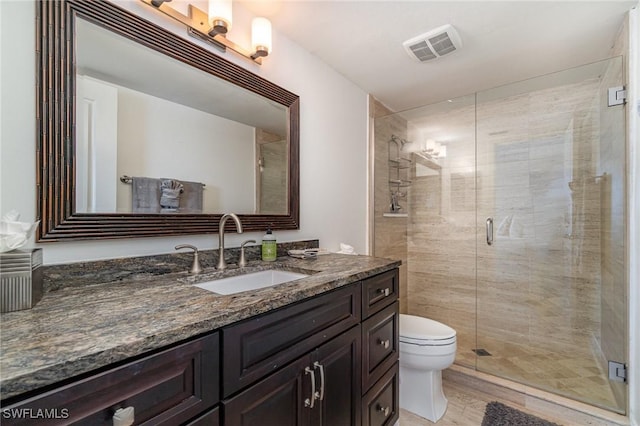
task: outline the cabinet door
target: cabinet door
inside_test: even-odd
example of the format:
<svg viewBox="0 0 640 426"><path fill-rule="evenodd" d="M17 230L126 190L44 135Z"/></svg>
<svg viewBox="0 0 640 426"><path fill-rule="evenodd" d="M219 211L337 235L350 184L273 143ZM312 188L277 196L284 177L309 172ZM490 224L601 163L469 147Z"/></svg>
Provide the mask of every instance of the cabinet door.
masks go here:
<svg viewBox="0 0 640 426"><path fill-rule="evenodd" d="M219 401L219 349L218 334L215 333L121 366L64 386L4 408L24 413L46 412L53 413L53 418L44 419L40 424L53 425L113 425L113 414L120 408L133 407L135 424L160 425L178 425L214 406ZM32 418L2 418L2 425L29 425L33 423Z"/></svg>
<svg viewBox="0 0 640 426"><path fill-rule="evenodd" d="M360 365L361 349L361 331L358 325L317 349L313 355L313 367L316 373L316 384L317 394L316 406L312 412L312 425L343 426L360 425L360 418L361 414L360 405L361 398L360 393L361 369Z"/></svg>
<svg viewBox="0 0 640 426"><path fill-rule="evenodd" d="M296 426L309 424L310 407L305 405L305 399L311 401L312 393L310 376L314 371L310 369L305 371L311 364L311 359L308 355L301 358L233 397L223 401L223 416L225 426Z"/></svg>
<svg viewBox="0 0 640 426"><path fill-rule="evenodd" d="M268 375L280 367L312 351L360 322L361 294L359 285L350 285L330 292L232 325L223 329L223 397L227 397Z"/></svg>

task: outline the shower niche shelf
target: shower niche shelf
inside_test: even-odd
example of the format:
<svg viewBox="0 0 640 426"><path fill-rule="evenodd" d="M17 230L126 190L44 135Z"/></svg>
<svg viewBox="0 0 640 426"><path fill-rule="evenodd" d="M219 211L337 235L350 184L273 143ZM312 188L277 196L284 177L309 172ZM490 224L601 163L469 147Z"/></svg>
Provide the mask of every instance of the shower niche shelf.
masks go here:
<svg viewBox="0 0 640 426"><path fill-rule="evenodd" d="M412 164L412 160L408 157L408 153L403 151L404 146L411 143L405 139L400 138L393 134L388 143L389 184L391 202L390 203L389 211L383 215L386 217L407 217L407 213L401 212L403 208L399 203L400 199L406 198L407 193L402 191L402 188L406 188L410 187L412 182L409 178Z"/></svg>

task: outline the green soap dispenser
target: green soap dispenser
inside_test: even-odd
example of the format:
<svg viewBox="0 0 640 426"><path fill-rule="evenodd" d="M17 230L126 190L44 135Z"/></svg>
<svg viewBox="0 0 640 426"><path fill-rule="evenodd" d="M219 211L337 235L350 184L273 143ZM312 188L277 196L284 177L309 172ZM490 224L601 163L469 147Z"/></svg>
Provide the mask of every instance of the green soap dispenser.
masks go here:
<svg viewBox="0 0 640 426"><path fill-rule="evenodd" d="M264 261L275 261L277 257L277 250L276 237L272 233L271 229L268 229L262 239L261 252L263 262Z"/></svg>

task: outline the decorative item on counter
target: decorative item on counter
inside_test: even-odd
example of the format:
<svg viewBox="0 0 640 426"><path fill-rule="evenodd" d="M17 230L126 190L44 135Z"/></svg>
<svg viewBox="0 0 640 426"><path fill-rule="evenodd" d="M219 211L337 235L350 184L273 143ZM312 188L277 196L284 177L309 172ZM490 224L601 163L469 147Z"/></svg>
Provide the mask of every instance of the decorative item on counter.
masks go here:
<svg viewBox="0 0 640 426"><path fill-rule="evenodd" d="M268 229L263 237L262 242L261 249L262 261L275 261L277 257L277 249L276 238L272 233L271 229Z"/></svg>
<svg viewBox="0 0 640 426"><path fill-rule="evenodd" d="M160 206L164 209L169 209L174 210L179 208L180 202L180 196L183 190L183 185L179 182L175 180L171 179L166 179L161 182L161 191Z"/></svg>
<svg viewBox="0 0 640 426"><path fill-rule="evenodd" d="M11 210L3 216L0 222L0 253L7 252L24 246L40 222L31 223L18 221L20 214L15 210Z"/></svg>
<svg viewBox="0 0 640 426"><path fill-rule="evenodd" d="M0 313L31 309L43 296L42 249L38 248L37 249L15 250L8 252L0 253Z"/></svg>
<svg viewBox="0 0 640 426"><path fill-rule="evenodd" d="M336 253L340 254L344 254L357 255L354 248L352 246L342 243L340 243L340 250Z"/></svg>
<svg viewBox="0 0 640 426"><path fill-rule="evenodd" d="M315 259L318 255L329 254L328 250L320 248L313 248L309 249L304 249L300 250L292 249L287 252L290 257L301 259Z"/></svg>

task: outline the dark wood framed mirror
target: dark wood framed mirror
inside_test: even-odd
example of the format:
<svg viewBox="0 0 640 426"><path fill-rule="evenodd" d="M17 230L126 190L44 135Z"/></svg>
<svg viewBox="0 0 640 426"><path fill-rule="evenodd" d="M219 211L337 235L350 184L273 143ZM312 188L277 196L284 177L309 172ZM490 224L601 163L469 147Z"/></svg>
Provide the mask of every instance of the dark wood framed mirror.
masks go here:
<svg viewBox="0 0 640 426"><path fill-rule="evenodd" d="M36 29L37 37L37 153L37 213L41 222L38 233L38 242L92 239L104 239L216 233L221 215L231 211L209 212L205 214L179 213L88 212L77 208L77 150L76 137L78 118L76 111L76 24L78 20L87 21L174 60L261 97L263 101L281 106L286 116L287 168L286 172L287 192L282 208L283 214L267 214L238 212L245 231L262 231L268 228L278 230L299 229L299 97L259 76L205 49L111 3L99 0L36 1L37 13Z"/></svg>

